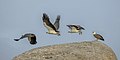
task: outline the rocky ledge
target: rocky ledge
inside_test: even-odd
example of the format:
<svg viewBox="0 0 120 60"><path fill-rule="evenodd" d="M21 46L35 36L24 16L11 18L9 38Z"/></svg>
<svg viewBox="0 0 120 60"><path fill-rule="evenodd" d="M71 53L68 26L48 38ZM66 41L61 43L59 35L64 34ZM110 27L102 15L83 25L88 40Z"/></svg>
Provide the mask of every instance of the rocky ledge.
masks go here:
<svg viewBox="0 0 120 60"><path fill-rule="evenodd" d="M14 57L13 60L117 60L117 58L115 54L111 48L105 44L99 41L86 41L82 42L78 42L63 44L48 46L41 47L37 48L27 51L26 52Z"/></svg>

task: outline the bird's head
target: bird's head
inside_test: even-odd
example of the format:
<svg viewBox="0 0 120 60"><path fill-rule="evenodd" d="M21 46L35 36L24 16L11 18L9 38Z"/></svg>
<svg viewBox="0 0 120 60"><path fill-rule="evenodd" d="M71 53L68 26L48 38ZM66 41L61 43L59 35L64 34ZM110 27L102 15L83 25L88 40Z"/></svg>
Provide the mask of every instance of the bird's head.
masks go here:
<svg viewBox="0 0 120 60"><path fill-rule="evenodd" d="M92 32L94 34L98 34L96 32Z"/></svg>

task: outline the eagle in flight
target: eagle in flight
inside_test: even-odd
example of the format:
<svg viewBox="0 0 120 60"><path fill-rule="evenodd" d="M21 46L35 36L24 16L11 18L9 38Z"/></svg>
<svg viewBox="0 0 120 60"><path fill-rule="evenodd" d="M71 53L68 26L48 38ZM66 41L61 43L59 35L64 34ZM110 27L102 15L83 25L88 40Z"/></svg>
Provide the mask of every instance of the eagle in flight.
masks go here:
<svg viewBox="0 0 120 60"><path fill-rule="evenodd" d="M49 31L45 33L50 34L51 34L60 36L60 31L58 31L60 23L59 20L60 22L60 15L58 15L54 24L51 23L49 17L46 13L43 13L43 18L42 16L43 24L47 29Z"/></svg>
<svg viewBox="0 0 120 60"><path fill-rule="evenodd" d="M82 34L82 30L86 30L84 28L79 25L71 24L73 25L67 25L70 29L71 30L67 32L69 33L77 33Z"/></svg>
<svg viewBox="0 0 120 60"><path fill-rule="evenodd" d="M37 43L35 34L29 33L27 33L23 35L18 39L13 39L16 41L18 41L24 38L28 38L28 41L31 42L29 43L33 45Z"/></svg>

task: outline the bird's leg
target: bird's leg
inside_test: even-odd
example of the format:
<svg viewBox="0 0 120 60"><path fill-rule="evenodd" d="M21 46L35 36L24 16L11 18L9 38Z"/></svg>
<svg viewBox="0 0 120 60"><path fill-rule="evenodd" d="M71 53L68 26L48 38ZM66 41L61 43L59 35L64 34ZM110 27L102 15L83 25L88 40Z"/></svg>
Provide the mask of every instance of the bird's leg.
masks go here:
<svg viewBox="0 0 120 60"><path fill-rule="evenodd" d="M82 35L82 32L79 32L79 35Z"/></svg>
<svg viewBox="0 0 120 60"><path fill-rule="evenodd" d="M60 36L60 34L58 34L56 35Z"/></svg>
<svg viewBox="0 0 120 60"><path fill-rule="evenodd" d="M47 31L46 34L49 34Z"/></svg>

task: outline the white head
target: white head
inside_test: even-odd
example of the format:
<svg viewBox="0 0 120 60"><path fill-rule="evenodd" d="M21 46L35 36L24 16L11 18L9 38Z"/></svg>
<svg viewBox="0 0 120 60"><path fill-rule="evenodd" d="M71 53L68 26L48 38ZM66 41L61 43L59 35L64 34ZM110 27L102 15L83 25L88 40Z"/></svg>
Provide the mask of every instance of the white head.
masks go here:
<svg viewBox="0 0 120 60"><path fill-rule="evenodd" d="M94 34L98 34L96 32L92 32Z"/></svg>

